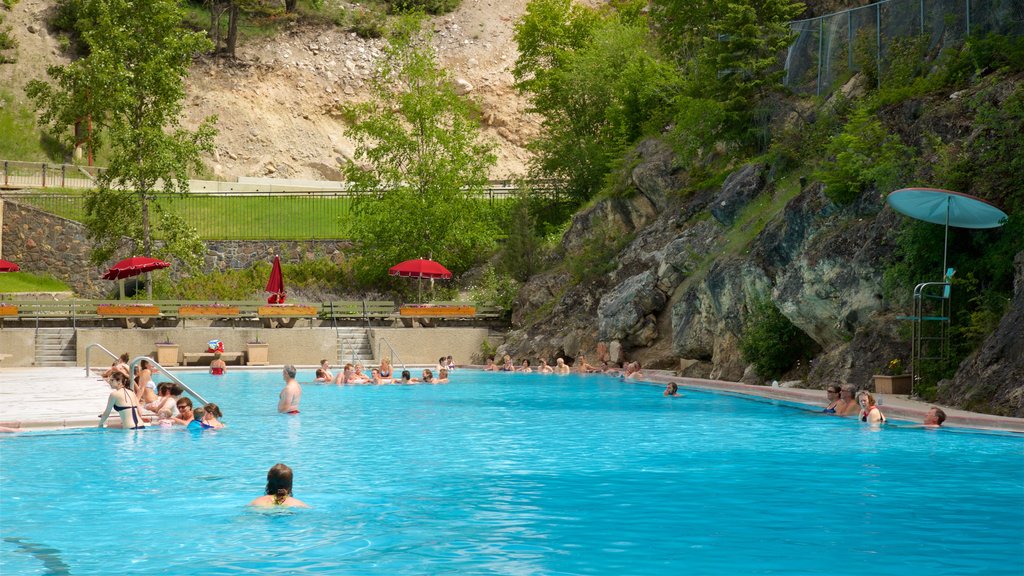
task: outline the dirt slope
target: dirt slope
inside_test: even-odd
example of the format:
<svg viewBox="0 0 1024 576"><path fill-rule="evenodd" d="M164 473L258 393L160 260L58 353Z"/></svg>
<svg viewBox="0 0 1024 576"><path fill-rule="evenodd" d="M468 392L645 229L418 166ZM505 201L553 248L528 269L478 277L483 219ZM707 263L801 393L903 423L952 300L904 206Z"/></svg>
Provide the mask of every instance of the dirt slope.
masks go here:
<svg viewBox="0 0 1024 576"><path fill-rule="evenodd" d="M186 124L192 126L208 115L218 116L217 152L208 160L216 175L229 179L240 176L269 176L285 178L336 179L339 158L351 157L354 148L334 110L337 104L366 97L366 82L383 45L381 40L364 40L339 29L314 29L296 26L277 38L243 43L238 50L239 61L203 59L193 67L186 106ZM523 173L530 156L523 146L537 132L539 119L525 113L525 101L513 91L511 70L517 55L512 26L525 10L526 0L464 0L456 12L431 19L440 59L453 76L473 86L468 95L481 103L487 125L483 136L497 146L499 161L491 177L502 178ZM6 18L19 44L16 64L0 66L0 83L13 87L19 96L27 80L44 77L47 65L66 62L58 48L57 39L46 31L44 14L54 6L53 0L20 0Z"/></svg>

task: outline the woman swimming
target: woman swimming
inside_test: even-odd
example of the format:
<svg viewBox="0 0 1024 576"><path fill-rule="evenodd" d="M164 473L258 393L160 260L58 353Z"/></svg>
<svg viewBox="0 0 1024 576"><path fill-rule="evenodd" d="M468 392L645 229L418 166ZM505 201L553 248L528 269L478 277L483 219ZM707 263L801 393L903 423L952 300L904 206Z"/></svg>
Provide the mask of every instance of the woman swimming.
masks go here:
<svg viewBox="0 0 1024 576"><path fill-rule="evenodd" d="M292 493L293 475L291 468L284 464L278 462L267 472L267 482L264 496L261 496L250 502L249 506L268 507L280 506L285 507L298 507L309 508L307 504L293 497Z"/></svg>

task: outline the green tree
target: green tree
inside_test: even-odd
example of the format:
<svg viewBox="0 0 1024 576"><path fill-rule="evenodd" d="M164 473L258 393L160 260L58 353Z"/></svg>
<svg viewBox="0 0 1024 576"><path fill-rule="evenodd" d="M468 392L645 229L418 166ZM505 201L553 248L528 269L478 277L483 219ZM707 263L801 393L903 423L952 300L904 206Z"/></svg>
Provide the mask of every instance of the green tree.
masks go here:
<svg viewBox="0 0 1024 576"><path fill-rule="evenodd" d="M605 185L605 179L627 147L647 133L660 130L671 117L672 101L679 89L679 77L673 65L660 58L647 30L646 21L631 9L635 3L624 3L621 11L611 10L601 12L576 6L565 0L532 0L515 31L521 55L514 69L517 89L529 95L532 111L542 115L543 135L530 145L537 154L536 169L544 175L564 179L567 193L582 203Z"/></svg>
<svg viewBox="0 0 1024 576"><path fill-rule="evenodd" d="M793 33L787 24L804 10L804 4L790 0L651 0L651 17L659 42L679 63L688 78L688 95L698 98L712 98L722 103L730 114L729 129L742 140L751 136L751 113L757 101L778 86L783 70L778 59L792 41Z"/></svg>
<svg viewBox="0 0 1024 576"><path fill-rule="evenodd" d="M479 196L488 182L488 171L497 160L490 146L480 142L476 109L458 95L450 76L439 66L429 42L414 38L415 18L405 18L388 47L372 82L373 97L364 103L344 108L350 123L347 134L356 141L355 160L344 167L346 177L357 196L354 206L353 234L363 250L354 270L360 282L371 282L386 277L387 267L405 259L431 257L441 262L458 275L494 249L497 227Z"/></svg>
<svg viewBox="0 0 1024 576"><path fill-rule="evenodd" d="M90 24L81 30L88 55L65 66L53 66L47 71L54 84L33 80L27 90L40 109L39 122L57 137L67 139L70 135L68 127L88 117L93 125L93 143L101 133L111 148L108 168L98 177L98 188L87 195L85 222L95 243L91 258L101 264L120 250L154 254L154 210L160 217L157 221L171 240L167 247L186 263L196 263L202 256L203 246L195 240L196 232L156 204L155 190L160 186L166 192L187 193L189 173L202 167L200 153L212 150L215 118L207 118L194 132L180 127L185 78L194 55L209 50L211 45L204 32L190 32L182 27L182 12L174 0L82 0L81 15Z"/></svg>

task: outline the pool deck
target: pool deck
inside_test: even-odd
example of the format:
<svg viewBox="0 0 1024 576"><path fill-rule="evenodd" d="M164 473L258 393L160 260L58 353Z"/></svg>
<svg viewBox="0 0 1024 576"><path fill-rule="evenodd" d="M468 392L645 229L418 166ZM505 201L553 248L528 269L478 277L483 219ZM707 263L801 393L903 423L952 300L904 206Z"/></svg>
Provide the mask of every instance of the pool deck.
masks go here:
<svg viewBox="0 0 1024 576"><path fill-rule="evenodd" d="M0 368L0 428L9 431L95 427L98 423L98 416L105 408L110 388L98 375L86 376L83 368ZM643 385L662 385L671 381L677 382L684 394L687 388L710 390L746 396L754 396L815 406L824 406L824 391L793 388L756 386L731 382L676 377L668 372L646 372L647 378L636 383ZM981 414L942 406L948 417L944 426L996 430L1024 433L1024 419ZM924 415L933 404L912 400L905 396L885 395L882 399L881 410L891 419L921 422ZM107 426L117 426L121 423L113 413Z"/></svg>

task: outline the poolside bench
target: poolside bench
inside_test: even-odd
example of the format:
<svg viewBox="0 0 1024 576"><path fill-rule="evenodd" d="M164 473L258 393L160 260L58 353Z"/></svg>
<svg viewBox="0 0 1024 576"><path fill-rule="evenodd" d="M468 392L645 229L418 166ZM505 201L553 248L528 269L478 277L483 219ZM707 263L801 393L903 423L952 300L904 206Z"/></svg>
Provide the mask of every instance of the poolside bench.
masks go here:
<svg viewBox="0 0 1024 576"><path fill-rule="evenodd" d="M208 364L213 361L215 352L201 352L199 353L183 353L183 364L188 365L191 361L198 365L204 364ZM243 365L244 352L220 352L221 359L226 362L233 361L237 361L239 365Z"/></svg>

